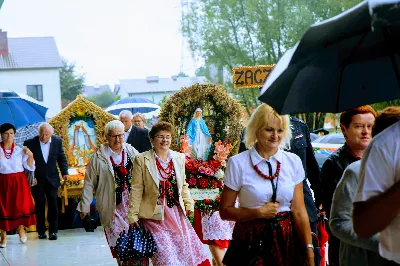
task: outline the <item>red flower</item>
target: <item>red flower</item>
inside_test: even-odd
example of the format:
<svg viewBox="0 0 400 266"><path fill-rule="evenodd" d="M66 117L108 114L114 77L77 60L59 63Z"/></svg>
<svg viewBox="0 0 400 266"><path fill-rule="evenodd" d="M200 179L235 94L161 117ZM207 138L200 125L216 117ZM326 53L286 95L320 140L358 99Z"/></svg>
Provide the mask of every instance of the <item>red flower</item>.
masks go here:
<svg viewBox="0 0 400 266"><path fill-rule="evenodd" d="M194 173L193 174L197 173L198 169L198 165L195 161L191 159L192 160L188 160L185 165L186 171L190 173Z"/></svg>
<svg viewBox="0 0 400 266"><path fill-rule="evenodd" d="M223 188L223 182L220 180L217 181L218 185L217 184L218 188Z"/></svg>
<svg viewBox="0 0 400 266"><path fill-rule="evenodd" d="M213 190L214 189L218 188L218 182L215 180L212 180L211 182Z"/></svg>
<svg viewBox="0 0 400 266"><path fill-rule="evenodd" d="M221 198L218 196L215 200L219 202L221 201Z"/></svg>
<svg viewBox="0 0 400 266"><path fill-rule="evenodd" d="M206 188L209 184L209 183L208 179L204 178L200 178L199 182L198 183L201 188Z"/></svg>
<svg viewBox="0 0 400 266"><path fill-rule="evenodd" d="M192 186L196 186L197 182L197 180L193 177L191 177L188 182L189 185Z"/></svg>
<svg viewBox="0 0 400 266"><path fill-rule="evenodd" d="M215 171L217 171L219 168L220 170L221 164L219 161L215 160L210 160L208 163L209 167L213 169Z"/></svg>
<svg viewBox="0 0 400 266"><path fill-rule="evenodd" d="M206 204L211 204L214 202L210 199L205 199L202 201Z"/></svg>

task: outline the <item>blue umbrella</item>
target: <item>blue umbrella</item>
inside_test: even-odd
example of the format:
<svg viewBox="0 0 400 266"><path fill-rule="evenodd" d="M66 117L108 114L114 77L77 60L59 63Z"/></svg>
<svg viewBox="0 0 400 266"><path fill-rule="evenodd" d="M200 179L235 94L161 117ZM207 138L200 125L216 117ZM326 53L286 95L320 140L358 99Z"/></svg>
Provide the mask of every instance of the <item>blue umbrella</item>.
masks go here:
<svg viewBox="0 0 400 266"><path fill-rule="evenodd" d="M11 123L17 128L19 128L31 124L39 122L44 122L46 113L48 108L29 96L6 90L0 90L0 124L7 123Z"/></svg>
<svg viewBox="0 0 400 266"><path fill-rule="evenodd" d="M144 114L157 111L160 110L160 106L149 100L143 98L131 97L129 98L125 98L117 101L110 105L106 110L108 112L114 115L119 115L119 113L123 110L128 110L132 112L132 114L139 112L140 113Z"/></svg>

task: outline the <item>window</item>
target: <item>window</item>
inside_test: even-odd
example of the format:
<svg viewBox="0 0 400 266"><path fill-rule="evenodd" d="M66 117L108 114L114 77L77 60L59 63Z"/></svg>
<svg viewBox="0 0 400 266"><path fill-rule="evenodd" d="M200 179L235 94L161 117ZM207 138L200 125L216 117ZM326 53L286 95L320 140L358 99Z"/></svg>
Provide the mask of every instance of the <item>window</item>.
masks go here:
<svg viewBox="0 0 400 266"><path fill-rule="evenodd" d="M42 85L27 85L27 95L39 101L43 101L43 89Z"/></svg>

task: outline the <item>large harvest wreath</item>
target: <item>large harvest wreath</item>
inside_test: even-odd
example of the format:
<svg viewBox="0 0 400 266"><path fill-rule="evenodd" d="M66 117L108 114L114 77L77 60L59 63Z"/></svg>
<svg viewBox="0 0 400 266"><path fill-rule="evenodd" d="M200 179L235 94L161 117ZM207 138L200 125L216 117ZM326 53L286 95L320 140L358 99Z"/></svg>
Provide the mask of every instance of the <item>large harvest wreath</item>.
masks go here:
<svg viewBox="0 0 400 266"><path fill-rule="evenodd" d="M227 158L237 153L240 141L240 135L243 128L241 121L244 113L243 108L237 100L232 98L224 88L217 85L203 84L195 84L190 87L185 87L170 97L163 107L159 119L169 122L174 125L176 138L171 145L172 150L181 151L187 155L186 162L186 169L187 181L190 188L207 189L218 189L222 190L222 180ZM191 119L195 111L199 107L203 109L203 118L210 130L212 138L212 143L207 160L201 160L190 157L190 153L186 151L188 144L186 130L188 123ZM194 207L204 213L208 213L219 209L219 196L215 199L209 199L197 200Z"/></svg>

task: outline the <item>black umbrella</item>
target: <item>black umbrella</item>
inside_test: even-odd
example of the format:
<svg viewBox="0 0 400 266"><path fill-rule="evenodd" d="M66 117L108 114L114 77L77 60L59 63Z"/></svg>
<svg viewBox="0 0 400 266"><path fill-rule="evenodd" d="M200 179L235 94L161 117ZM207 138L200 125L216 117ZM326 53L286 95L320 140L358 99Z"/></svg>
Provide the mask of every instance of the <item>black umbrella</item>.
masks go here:
<svg viewBox="0 0 400 266"><path fill-rule="evenodd" d="M272 71L262 89L259 99L268 104L281 114L311 112L330 112L335 113L362 105L400 98L400 0L371 0L363 2L349 10L337 16L310 27L298 44L287 51Z"/></svg>

